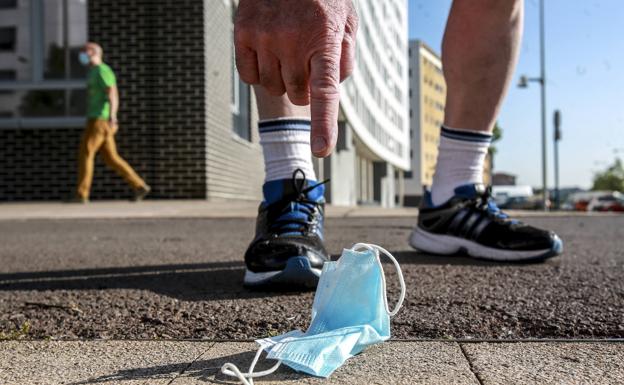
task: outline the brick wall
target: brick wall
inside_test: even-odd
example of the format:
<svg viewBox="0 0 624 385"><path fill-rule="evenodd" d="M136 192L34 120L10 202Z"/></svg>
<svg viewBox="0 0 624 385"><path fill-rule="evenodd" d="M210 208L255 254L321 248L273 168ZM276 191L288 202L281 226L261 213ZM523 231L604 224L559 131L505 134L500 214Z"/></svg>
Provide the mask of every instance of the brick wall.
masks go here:
<svg viewBox="0 0 624 385"><path fill-rule="evenodd" d="M64 197L69 197L75 184L77 171L75 166L81 129L56 129L0 129L0 201L44 199L60 199Z"/></svg>
<svg viewBox="0 0 624 385"><path fill-rule="evenodd" d="M257 118L253 97L251 104L251 142L237 137L232 128L231 99L231 32L232 8L229 1L213 0L90 0L89 5L89 39L103 45L105 60L117 74L121 102L119 115L120 131L116 138L119 152L153 188L152 198L175 199L259 199L264 174L261 149L256 128ZM71 196L76 182L76 159L81 129L60 129L0 130L0 200L62 199ZM91 199L124 199L131 196L130 188L98 159L96 165Z"/></svg>
<svg viewBox="0 0 624 385"><path fill-rule="evenodd" d="M90 39L100 43L105 51L105 60L116 72L120 89L121 105L119 117L120 129L118 140L120 152L153 188L152 198L206 198L205 147L204 47L203 2L194 0L133 0L129 1L99 0L89 2L89 29ZM103 177L94 184L94 192L97 197L98 187L103 187L107 193L105 197L121 197L113 191L124 182L110 172L105 171Z"/></svg>

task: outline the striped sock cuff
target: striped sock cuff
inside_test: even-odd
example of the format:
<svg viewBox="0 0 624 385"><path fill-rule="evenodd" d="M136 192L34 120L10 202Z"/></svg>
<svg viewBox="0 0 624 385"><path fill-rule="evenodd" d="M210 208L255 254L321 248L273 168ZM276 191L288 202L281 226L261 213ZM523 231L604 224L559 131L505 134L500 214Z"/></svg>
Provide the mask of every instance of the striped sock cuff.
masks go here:
<svg viewBox="0 0 624 385"><path fill-rule="evenodd" d="M259 134L280 131L303 131L310 132L310 127L311 123L309 119L299 118L282 118L278 119L273 119L260 121L258 124Z"/></svg>
<svg viewBox="0 0 624 385"><path fill-rule="evenodd" d="M443 126L442 125L441 132L441 136L451 139L470 142L486 143L490 143L492 139L492 135L484 133L479 131L463 130L453 129Z"/></svg>

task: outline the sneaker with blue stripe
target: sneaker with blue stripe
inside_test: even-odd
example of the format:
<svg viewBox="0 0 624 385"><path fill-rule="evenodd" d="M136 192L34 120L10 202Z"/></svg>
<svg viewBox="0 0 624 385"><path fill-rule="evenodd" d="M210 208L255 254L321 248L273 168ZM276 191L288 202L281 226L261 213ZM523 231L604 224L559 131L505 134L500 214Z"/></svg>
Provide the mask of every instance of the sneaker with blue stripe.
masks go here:
<svg viewBox="0 0 624 385"><path fill-rule="evenodd" d="M293 178L266 182L263 186L264 200L259 207L256 225L256 234L245 254L246 271L243 284L253 287L276 287L286 289L312 289L316 288L323 264L331 259L323 244L324 198L324 183L306 179L303 171L298 169L293 174Z"/></svg>
<svg viewBox="0 0 624 385"><path fill-rule="evenodd" d="M541 261L561 254L563 248L562 241L554 232L537 228L510 218L497 207L491 196L491 189L479 184L470 184L456 188L454 197L440 206L433 206L430 192L426 190L419 211L418 222L409 239L410 245L418 250L439 255L450 255L462 252L474 258L504 262L528 262Z"/></svg>

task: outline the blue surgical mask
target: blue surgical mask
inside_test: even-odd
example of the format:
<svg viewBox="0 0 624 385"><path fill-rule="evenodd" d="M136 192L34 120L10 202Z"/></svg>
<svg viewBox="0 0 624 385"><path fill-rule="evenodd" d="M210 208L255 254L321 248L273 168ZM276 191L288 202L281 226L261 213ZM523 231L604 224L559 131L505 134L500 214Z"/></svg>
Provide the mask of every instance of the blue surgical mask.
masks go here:
<svg viewBox="0 0 624 385"><path fill-rule="evenodd" d="M89 55L85 52L80 52L78 57L79 61L82 65L86 66L90 64L90 59Z"/></svg>
<svg viewBox="0 0 624 385"><path fill-rule="evenodd" d="M226 363L221 369L224 374L237 377L244 385L253 385L253 378L273 373L282 363L297 371L320 377L327 377L349 358L361 352L367 347L384 341L390 338L390 317L395 315L401 307L405 294L405 285L399 264L389 252L379 246L360 243L349 249L345 249L338 261L328 262L324 264L313 303L311 324L306 332L295 330L280 336L256 340L261 345L247 373L242 373L234 364ZM401 287L401 293L397 304L391 312L388 306L385 278L379 255L380 252L390 258L396 267ZM279 362L271 368L262 372L253 372L262 351L267 351L267 359L275 359Z"/></svg>

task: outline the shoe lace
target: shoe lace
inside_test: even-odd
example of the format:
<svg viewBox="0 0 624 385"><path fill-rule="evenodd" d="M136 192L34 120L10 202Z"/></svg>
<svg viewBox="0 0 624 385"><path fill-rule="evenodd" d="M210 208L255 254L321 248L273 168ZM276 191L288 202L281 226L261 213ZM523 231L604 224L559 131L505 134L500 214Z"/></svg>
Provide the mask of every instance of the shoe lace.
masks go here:
<svg viewBox="0 0 624 385"><path fill-rule="evenodd" d="M495 201L492 196L492 190L491 186L487 186L484 192L476 198L475 207L487 213L491 217L501 222L516 223L517 221L510 219L509 215L503 212L497 205Z"/></svg>
<svg viewBox="0 0 624 385"><path fill-rule="evenodd" d="M304 172L300 169L296 169L293 173L292 179L293 193L285 195L278 201L269 205L268 210L269 228L272 233L279 235L283 235L289 233L305 233L309 231L312 226L317 224L318 221L314 218L314 214L316 213L321 202L309 199L307 194L320 186L329 182L329 179L323 181L304 188L306 181ZM301 178L296 177L301 174Z"/></svg>

